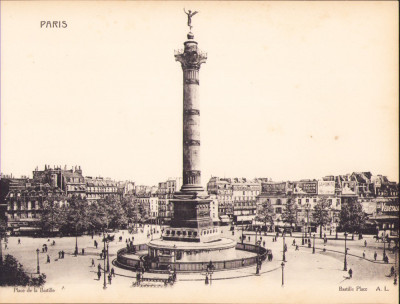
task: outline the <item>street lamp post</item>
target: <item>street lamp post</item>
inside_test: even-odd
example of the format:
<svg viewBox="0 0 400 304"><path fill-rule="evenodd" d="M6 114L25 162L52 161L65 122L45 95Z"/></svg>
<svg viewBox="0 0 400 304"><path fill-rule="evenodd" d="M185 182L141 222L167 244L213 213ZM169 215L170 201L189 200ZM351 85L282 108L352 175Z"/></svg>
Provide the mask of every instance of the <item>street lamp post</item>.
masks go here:
<svg viewBox="0 0 400 304"><path fill-rule="evenodd" d="M346 232L344 233L345 239L345 249L344 264L344 269L342 270L347 271L347 239L348 233Z"/></svg>
<svg viewBox="0 0 400 304"><path fill-rule="evenodd" d="M40 253L39 249L36 250L37 256L37 274L40 274L40 270L39 259L39 251Z"/></svg>
<svg viewBox="0 0 400 304"><path fill-rule="evenodd" d="M107 271L108 273L110 268L109 259L109 244L107 241Z"/></svg>
<svg viewBox="0 0 400 304"><path fill-rule="evenodd" d="M383 260L385 260L386 252L386 247L385 249L386 245L385 247L386 241L385 243L385 238L383 235L383 241L384 245L383 252Z"/></svg>
<svg viewBox="0 0 400 304"><path fill-rule="evenodd" d="M243 236L244 237L243 225L243 221L241 222L242 226L242 234L241 241L243 245L244 240Z"/></svg>
<svg viewBox="0 0 400 304"><path fill-rule="evenodd" d="M285 232L283 232L283 262L286 262L285 249Z"/></svg>
<svg viewBox="0 0 400 304"><path fill-rule="evenodd" d="M315 254L315 234L314 232L313 239L313 249L312 253Z"/></svg>
<svg viewBox="0 0 400 304"><path fill-rule="evenodd" d="M78 254L78 249L77 236L78 238L77 231L77 226L75 226L76 230L75 228L76 232L75 230L76 234L76 238L75 251L75 256L79 255Z"/></svg>
<svg viewBox="0 0 400 304"><path fill-rule="evenodd" d="M281 263L282 271L282 288L284 285L284 266L285 266L284 262Z"/></svg>
<svg viewBox="0 0 400 304"><path fill-rule="evenodd" d="M210 286L212 283L212 276L214 268L214 264L213 266L212 262L211 260L207 266L207 271L210 276Z"/></svg>
<svg viewBox="0 0 400 304"><path fill-rule="evenodd" d="M305 206L307 214L307 222L305 234L305 238L307 239L307 232L309 232L309 218L310 204L308 203L306 203L306 206ZM311 232L310 235L311 237Z"/></svg>
<svg viewBox="0 0 400 304"><path fill-rule="evenodd" d="M105 255L104 257L103 264L103 268L104 280L103 289L106 289L107 288L106 283L106 260ZM104 251L104 255L106 254L106 242L105 233L103 229L103 235Z"/></svg>

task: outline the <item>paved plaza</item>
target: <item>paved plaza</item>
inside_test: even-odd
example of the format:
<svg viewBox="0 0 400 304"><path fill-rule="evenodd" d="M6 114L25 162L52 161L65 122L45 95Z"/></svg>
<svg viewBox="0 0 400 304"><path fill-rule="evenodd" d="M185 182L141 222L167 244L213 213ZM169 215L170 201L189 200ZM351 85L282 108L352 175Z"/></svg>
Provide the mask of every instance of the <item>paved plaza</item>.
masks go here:
<svg viewBox="0 0 400 304"><path fill-rule="evenodd" d="M347 259L349 268L353 269L353 276L350 280L348 273L343 271L344 247L343 235L339 235L339 240L328 239L328 243L324 247L323 240L316 237L315 241L316 253L312 254L312 249L301 245L301 235L298 234L284 238L288 248L284 270L284 284L282 288L282 236L273 243L271 232L268 236L262 235L262 241L266 242L265 247L272 250L273 260L264 262L259 276L255 276L255 266L234 270L214 272L211 285L204 285L205 273L188 274L178 273L176 283L173 287L163 288L144 288L131 287L136 280L134 272L114 267L116 275L103 292L103 275L99 281L97 275L97 264L104 265L99 255L103 247L100 236L78 236L79 255L74 257L75 237L51 238L50 240L42 238L19 237L22 243L18 245L18 237L9 237L7 250L3 248L3 254L12 254L23 264L26 271L35 275L37 263L36 248L41 249L43 244L47 244L48 252L39 254L40 271L48 276L44 289L49 301L68 301L79 297L80 301L107 301L118 296L120 301L145 301L150 294L153 301L171 299L182 302L203 299L206 291L207 301L242 301L250 298L255 301L276 300L282 301L281 295L290 291L289 301L298 296L299 300L310 297L316 300L325 295L333 293L335 297L325 297L326 302L335 302L339 299L345 300L355 292L362 293L361 299L370 302L393 302L398 297L393 281L393 277L389 277L390 269L394 264L395 257L390 250L386 250L389 260L389 265L382 262L383 244L367 235L361 240L347 241L349 252ZM129 234L126 230L115 233L115 240L109 243L110 263L116 258L117 251L125 246L125 239L134 237L134 244L141 244L149 241L146 225L143 233ZM32 301L33 293L26 298L26 293L19 293L11 288L2 288L1 294L12 296L19 301ZM242 233L239 229L233 233L225 226L221 236L233 238L238 241ZM245 232L246 242L255 244L255 232ZM58 259L58 251L65 251L65 259ZM354 291L339 291L340 287L344 288L353 287ZM298 252L292 244L294 238L299 246ZM98 249L94 248L94 239L99 243ZM378 254L377 261L373 260L375 250ZM95 267L90 266L93 258L95 262ZM50 258L50 263L46 262L48 254ZM86 254L80 254L83 247ZM92 290L102 291L93 294ZM56 245L50 245L55 239ZM363 245L366 239L368 246ZM366 257L362 258L364 250ZM176 293L177 289L183 292ZM123 238L120 243L119 236Z"/></svg>

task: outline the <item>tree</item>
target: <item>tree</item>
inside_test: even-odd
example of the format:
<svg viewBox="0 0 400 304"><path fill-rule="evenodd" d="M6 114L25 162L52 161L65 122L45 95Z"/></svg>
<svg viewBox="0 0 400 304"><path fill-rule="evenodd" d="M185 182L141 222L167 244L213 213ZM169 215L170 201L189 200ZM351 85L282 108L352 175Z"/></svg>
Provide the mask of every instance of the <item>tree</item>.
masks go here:
<svg viewBox="0 0 400 304"><path fill-rule="evenodd" d="M126 196L121 199L121 206L127 218L127 222L129 223L131 222L135 223L138 218L138 211L135 205L134 200L134 196Z"/></svg>
<svg viewBox="0 0 400 304"><path fill-rule="evenodd" d="M89 227L89 220L88 203L85 199L78 195L74 195L68 199L68 207L64 209L65 211L65 223L62 229L70 233L75 230L76 243L75 248L75 255L79 254L78 253L78 246L77 241L78 231L83 231Z"/></svg>
<svg viewBox="0 0 400 304"><path fill-rule="evenodd" d="M65 219L63 211L61 205L60 207L60 202L66 199L60 195L51 195L43 202L43 206L40 218L40 223L43 232L54 232L55 229L59 229L64 223L64 219Z"/></svg>
<svg viewBox="0 0 400 304"><path fill-rule="evenodd" d="M0 286L28 286L26 285L35 286L41 286L45 283L46 275L44 274L39 275L37 278L32 278L27 275L23 268L22 264L20 264L16 258L11 255L5 255L4 263L0 265Z"/></svg>
<svg viewBox="0 0 400 304"><path fill-rule="evenodd" d="M120 199L114 196L108 196L104 198L90 204L89 209L89 222L92 227L97 230L101 230L111 228L116 228L125 227L128 222L128 218L126 212Z"/></svg>
<svg viewBox="0 0 400 304"><path fill-rule="evenodd" d="M352 233L352 237L354 240L354 233L359 232L363 229L365 225L366 217L365 213L363 212L361 203L356 199L350 200L345 204L342 204L340 213L339 224L342 230Z"/></svg>
<svg viewBox="0 0 400 304"><path fill-rule="evenodd" d="M276 215L274 211L274 209L270 201L268 200L264 202L263 202L260 210L259 211L257 217L256 215L256 219L263 222L266 227L267 223L270 223L271 227L274 225L274 222Z"/></svg>
<svg viewBox="0 0 400 304"><path fill-rule="evenodd" d="M322 228L326 226L331 220L329 213L329 209L330 205L325 197L320 197L322 198L319 198L317 203L314 207L313 212L313 219L315 223L315 224L320 226L320 238L322 238Z"/></svg>
<svg viewBox="0 0 400 304"><path fill-rule="evenodd" d="M291 228L293 227L293 223L296 226L298 222L297 219L298 207L294 200L291 198L287 199L286 208L283 210L282 219L284 222L289 223Z"/></svg>
<svg viewBox="0 0 400 304"><path fill-rule="evenodd" d="M113 228L118 228L123 227L127 225L128 219L124 210L122 206L121 200L117 197L113 196L107 196L105 200L105 203L107 207L106 209L109 215L109 226Z"/></svg>

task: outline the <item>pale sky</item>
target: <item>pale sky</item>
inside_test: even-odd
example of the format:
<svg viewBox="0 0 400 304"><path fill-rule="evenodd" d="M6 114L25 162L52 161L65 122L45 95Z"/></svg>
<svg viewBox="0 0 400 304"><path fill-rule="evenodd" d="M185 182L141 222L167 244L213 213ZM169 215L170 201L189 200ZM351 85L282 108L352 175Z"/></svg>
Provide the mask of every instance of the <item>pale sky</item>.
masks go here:
<svg viewBox="0 0 400 304"><path fill-rule="evenodd" d="M182 174L182 69L174 57L174 50L182 48L188 29L183 8L200 11L192 20L194 34L200 49L208 53L207 63L202 65L200 72L202 182L204 186L211 175L223 177L269 177L275 180L294 180L363 171L386 175L392 180L399 181L398 110L398 2L392 2L177 2L19 2L1 1L1 173L29 176L36 166L43 170L45 164L66 166L81 165L85 176L101 176L151 185ZM67 21L67 28L39 28L42 20Z"/></svg>

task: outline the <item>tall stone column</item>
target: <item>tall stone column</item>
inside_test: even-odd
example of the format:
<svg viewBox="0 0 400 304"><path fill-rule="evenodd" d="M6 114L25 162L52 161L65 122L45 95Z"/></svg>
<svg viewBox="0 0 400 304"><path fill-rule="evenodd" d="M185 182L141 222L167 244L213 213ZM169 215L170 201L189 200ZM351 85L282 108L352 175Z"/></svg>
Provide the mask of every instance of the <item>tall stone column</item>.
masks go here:
<svg viewBox="0 0 400 304"><path fill-rule="evenodd" d="M183 72L183 184L180 192L203 192L204 190L201 185L200 154L200 113L199 90L199 72L201 64L206 62L207 55L198 49L198 44L194 39L194 35L190 32L187 36L188 40L184 44L184 50L175 51L175 59L180 62Z"/></svg>

